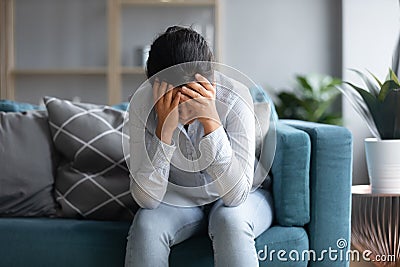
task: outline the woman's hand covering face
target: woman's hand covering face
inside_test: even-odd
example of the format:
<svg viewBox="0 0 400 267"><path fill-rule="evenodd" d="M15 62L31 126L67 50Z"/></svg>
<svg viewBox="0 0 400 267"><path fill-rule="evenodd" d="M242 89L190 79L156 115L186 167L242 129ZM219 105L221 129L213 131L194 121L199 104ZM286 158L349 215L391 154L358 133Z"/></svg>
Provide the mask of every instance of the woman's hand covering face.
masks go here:
<svg viewBox="0 0 400 267"><path fill-rule="evenodd" d="M192 82L185 85L180 88L181 96L180 95L179 116L180 121L183 125L189 123L195 119L198 119L203 125L211 122L219 123L219 119L215 103L216 89L215 84L211 84L208 80L199 74L195 75L197 82Z"/></svg>
<svg viewBox="0 0 400 267"><path fill-rule="evenodd" d="M171 85L164 81L160 82L157 78L153 85L153 96L155 104L155 109L158 119L156 133L157 137L164 142L169 144L171 143L173 131L177 128L179 116L178 107L180 100L181 93Z"/></svg>

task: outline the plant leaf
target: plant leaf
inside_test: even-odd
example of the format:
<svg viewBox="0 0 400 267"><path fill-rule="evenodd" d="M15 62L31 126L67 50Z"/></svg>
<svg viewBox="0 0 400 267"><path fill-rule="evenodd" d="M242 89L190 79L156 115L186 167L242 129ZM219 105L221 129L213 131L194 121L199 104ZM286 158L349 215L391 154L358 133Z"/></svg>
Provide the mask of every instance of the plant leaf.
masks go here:
<svg viewBox="0 0 400 267"><path fill-rule="evenodd" d="M296 94L289 92L281 92L278 96L281 101L282 104L286 106L298 106L301 101L298 98Z"/></svg>
<svg viewBox="0 0 400 267"><path fill-rule="evenodd" d="M382 86L382 82L371 72L367 70L369 73L375 80L378 84L381 89Z"/></svg>
<svg viewBox="0 0 400 267"><path fill-rule="evenodd" d="M333 78L331 82L330 82L328 86L331 87L338 86L336 85L340 85L344 82L342 80L337 78Z"/></svg>
<svg viewBox="0 0 400 267"><path fill-rule="evenodd" d="M313 90L312 87L305 76L299 76L301 75L297 76L296 75L296 79L299 84L305 89L310 92L314 91Z"/></svg>
<svg viewBox="0 0 400 267"><path fill-rule="evenodd" d="M399 70L400 54L400 36L399 36L397 44L395 50L392 60L392 67L395 73L399 74Z"/></svg>
<svg viewBox="0 0 400 267"><path fill-rule="evenodd" d="M380 138L380 135L370 111L366 103L358 92L353 88L349 86L338 86L337 89L339 89L345 96L356 112L364 119L367 124L367 125L374 137L379 138Z"/></svg>
<svg viewBox="0 0 400 267"><path fill-rule="evenodd" d="M393 90L398 89L400 88L400 85L393 80L388 80L382 85L381 90L378 96L378 100L381 102L383 102L388 94Z"/></svg>
<svg viewBox="0 0 400 267"><path fill-rule="evenodd" d="M318 122L321 119L327 110L332 104L336 97L332 97L326 101L321 103L320 104L316 110L314 112L315 116Z"/></svg>
<svg viewBox="0 0 400 267"><path fill-rule="evenodd" d="M392 80L399 85L400 84L398 78L395 73L394 73L392 69L389 68L390 78Z"/></svg>
<svg viewBox="0 0 400 267"><path fill-rule="evenodd" d="M337 114L333 114L325 116L319 121L317 122L323 123L337 125L343 125L342 116Z"/></svg>
<svg viewBox="0 0 400 267"><path fill-rule="evenodd" d="M324 77L323 77L321 81L321 91L330 91L333 89L331 88L339 85L342 84L342 80L328 76ZM338 90L333 90L336 91Z"/></svg>
<svg viewBox="0 0 400 267"><path fill-rule="evenodd" d="M376 126L379 119L379 103L377 99L370 93L365 90L354 85L348 82L345 83L349 85L353 88L359 93L365 102L368 108L375 123Z"/></svg>
<svg viewBox="0 0 400 267"><path fill-rule="evenodd" d="M378 86L379 85L373 84L375 83L368 78L365 74L355 69L350 69L350 70L355 72L362 78L370 93L372 93L376 98L379 95L380 89ZM380 84L379 86L381 86Z"/></svg>
<svg viewBox="0 0 400 267"><path fill-rule="evenodd" d="M295 119L299 117L298 112L298 108L300 105L301 101L294 93L288 92L282 92L278 94L279 101L279 105L277 105L276 109L280 118L286 118Z"/></svg>
<svg viewBox="0 0 400 267"><path fill-rule="evenodd" d="M336 86L338 86L342 84L342 81L339 79L332 79L330 82L322 85L320 91L321 91L321 97L323 97L322 95L324 95L327 93L328 95L332 95L340 93L339 92L336 88Z"/></svg>
<svg viewBox="0 0 400 267"><path fill-rule="evenodd" d="M296 81L296 86L294 92L282 92L278 94L278 100L277 110L280 118L286 118L299 119L309 121L319 122L324 119L330 112L327 107L333 101L329 100L337 97L339 93L335 86L342 83L341 80L327 76L311 75L309 76L299 75L295 77Z"/></svg>
<svg viewBox="0 0 400 267"><path fill-rule="evenodd" d="M379 131L382 139L400 139L400 89L396 89L389 92L383 103L380 104L380 114L381 116L379 125L377 125Z"/></svg>
<svg viewBox="0 0 400 267"><path fill-rule="evenodd" d="M393 106L392 112L394 112L395 116L394 123L393 138L396 139L400 139L400 91L399 93L396 89L395 91L392 91L396 93L394 108Z"/></svg>

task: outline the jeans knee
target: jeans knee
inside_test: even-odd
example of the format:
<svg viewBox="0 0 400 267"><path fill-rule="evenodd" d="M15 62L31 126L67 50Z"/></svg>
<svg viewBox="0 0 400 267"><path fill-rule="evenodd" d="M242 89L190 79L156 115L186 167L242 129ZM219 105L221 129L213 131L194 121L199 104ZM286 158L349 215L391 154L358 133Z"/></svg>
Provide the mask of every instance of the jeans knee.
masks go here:
<svg viewBox="0 0 400 267"><path fill-rule="evenodd" d="M218 235L224 236L226 238L231 235L244 234L248 235L248 234L252 235L252 227L248 221L234 208L229 207L225 207L221 206L210 215L209 224L209 234L212 238Z"/></svg>
<svg viewBox="0 0 400 267"><path fill-rule="evenodd" d="M139 210L135 215L135 217L130 228L128 235L128 239L135 239L135 242L140 240L141 237L145 238L149 238L152 236L161 236L162 234L162 227L160 227L159 222L158 220L155 220L146 215L146 211Z"/></svg>

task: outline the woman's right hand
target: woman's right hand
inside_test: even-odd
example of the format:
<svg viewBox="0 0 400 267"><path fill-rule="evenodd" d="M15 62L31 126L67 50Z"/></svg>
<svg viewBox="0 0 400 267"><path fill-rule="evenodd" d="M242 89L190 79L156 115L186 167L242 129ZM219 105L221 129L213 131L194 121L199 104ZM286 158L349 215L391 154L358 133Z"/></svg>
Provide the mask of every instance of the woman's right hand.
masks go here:
<svg viewBox="0 0 400 267"><path fill-rule="evenodd" d="M172 136L174 131L178 126L179 116L178 107L181 93L176 90L173 90L173 86L164 81L160 82L157 78L153 85L153 94L155 105L155 110L157 114L158 120L157 124L156 133L157 137L164 143L171 144L172 140Z"/></svg>

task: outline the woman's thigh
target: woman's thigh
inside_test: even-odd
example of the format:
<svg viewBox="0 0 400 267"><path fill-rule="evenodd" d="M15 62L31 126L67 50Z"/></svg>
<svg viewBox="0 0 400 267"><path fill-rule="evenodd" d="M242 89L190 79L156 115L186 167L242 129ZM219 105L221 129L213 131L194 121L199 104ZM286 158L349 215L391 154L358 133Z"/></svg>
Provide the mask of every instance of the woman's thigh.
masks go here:
<svg viewBox="0 0 400 267"><path fill-rule="evenodd" d="M129 234L137 237L139 236L143 236L148 240L154 239L167 238L170 246L180 243L191 236L203 230L206 226L203 210L199 207L193 207L187 208L181 207L177 207L161 203L156 209L139 209L135 216Z"/></svg>

